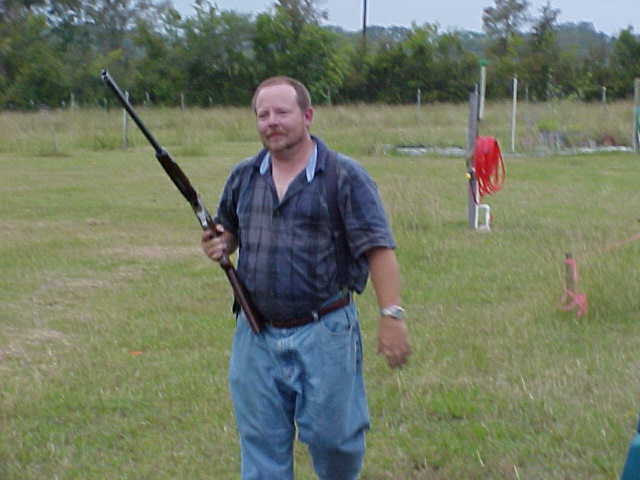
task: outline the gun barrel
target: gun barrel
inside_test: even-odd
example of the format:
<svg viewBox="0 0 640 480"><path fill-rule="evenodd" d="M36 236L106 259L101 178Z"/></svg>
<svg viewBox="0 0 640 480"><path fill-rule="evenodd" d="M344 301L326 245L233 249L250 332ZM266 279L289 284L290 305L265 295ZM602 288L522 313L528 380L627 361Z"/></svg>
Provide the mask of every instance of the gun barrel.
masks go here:
<svg viewBox="0 0 640 480"><path fill-rule="evenodd" d="M105 83L116 95L122 105L140 129L149 142L150 142L157 154L162 153L162 148L147 128L139 117L122 91L111 77L106 69L103 69L101 75L102 79Z"/></svg>
<svg viewBox="0 0 640 480"><path fill-rule="evenodd" d="M191 205L203 229L212 229L215 234L214 223L209 213L200 200L199 196L187 177L178 165L171 157L169 153L163 149L146 127L125 96L105 68L101 74L103 81L115 94L124 108L135 122L155 150L157 159L178 189ZM219 263L226 275L234 293L234 297L244 312L248 322L254 333L260 333L262 326L262 320L252 303L244 286L238 277L235 268L226 254Z"/></svg>

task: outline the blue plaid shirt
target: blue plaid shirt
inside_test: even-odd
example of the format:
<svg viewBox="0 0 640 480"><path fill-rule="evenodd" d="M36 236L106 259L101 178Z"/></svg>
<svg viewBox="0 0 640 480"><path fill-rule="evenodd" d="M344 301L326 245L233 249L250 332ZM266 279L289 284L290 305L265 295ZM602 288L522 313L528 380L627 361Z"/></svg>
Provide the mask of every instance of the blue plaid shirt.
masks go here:
<svg viewBox="0 0 640 480"><path fill-rule="evenodd" d="M268 319L286 320L301 317L314 310L344 287L360 293L364 290L368 275L368 265L365 252L374 247L396 248L376 185L368 174L358 163L342 155L337 155L338 207L345 227L349 257L347 285L338 285L336 249L325 192L324 172L329 151L322 141L313 137L316 147L306 168L290 184L283 199L279 202L272 178L270 156L266 150L236 166L229 176L220 199L216 221L237 237L239 244L238 275L261 314Z"/></svg>

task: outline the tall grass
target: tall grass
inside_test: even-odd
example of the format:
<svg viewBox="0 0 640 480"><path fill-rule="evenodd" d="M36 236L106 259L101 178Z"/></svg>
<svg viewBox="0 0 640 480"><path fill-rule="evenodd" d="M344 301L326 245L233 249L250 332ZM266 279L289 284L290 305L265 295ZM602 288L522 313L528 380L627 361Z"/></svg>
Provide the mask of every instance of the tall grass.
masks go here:
<svg viewBox="0 0 640 480"><path fill-rule="evenodd" d="M334 145L353 154L375 154L384 152L397 145L426 145L438 147L456 146L466 148L467 104L428 104L420 107L410 106L357 105L351 106L317 107L315 131L322 132ZM0 117L0 152L9 153L17 152L42 156L63 156L75 150L106 151L118 149L126 145L133 148L146 146L146 141L130 120L125 134L121 109L95 110L44 111L37 113L4 112ZM606 141L629 147L632 141L632 104L628 102L596 104L563 101L542 104L522 102L517 109L516 151L523 153L553 150L554 146L544 139L544 132L557 133L562 139L565 147L590 146ZM152 132L173 152L182 156L203 156L222 143L254 143L256 139L252 130L253 114L246 108L179 109L147 108L140 107L138 112ZM480 133L497 137L507 152L511 150L511 104L507 102L487 103Z"/></svg>
<svg viewBox="0 0 640 480"><path fill-rule="evenodd" d="M505 189L489 199L494 217L492 233L474 233L467 228L464 159L437 156L405 157L383 154L385 144L418 143L463 146L467 116L463 106L434 105L417 112L415 107L339 107L318 109L314 132L361 161L379 184L396 236L414 352L407 368L392 372L376 354L376 306L370 288L358 300L364 331L366 375L373 421L363 479L614 479L619 474L640 406L638 400L639 242L607 248L639 232L638 156L629 154L578 156L521 156L508 158ZM231 335L230 292L222 273L199 252L199 228L188 207L157 164L142 137L131 129L129 149L121 148L121 112L77 111L30 114L3 113L0 117L0 223L0 476L3 480L139 478L238 478L238 447L226 382ZM148 110L139 111L151 130L172 153L213 209L230 167L259 148L250 112L242 110ZM581 276L579 288L589 296L590 312L582 318L558 309L564 285L564 254L569 250L577 257ZM564 113L582 131L596 128L600 105ZM497 136L508 106L491 105L481 129ZM305 450L297 446L297 479L314 478ZM540 116L559 107L540 106Z"/></svg>

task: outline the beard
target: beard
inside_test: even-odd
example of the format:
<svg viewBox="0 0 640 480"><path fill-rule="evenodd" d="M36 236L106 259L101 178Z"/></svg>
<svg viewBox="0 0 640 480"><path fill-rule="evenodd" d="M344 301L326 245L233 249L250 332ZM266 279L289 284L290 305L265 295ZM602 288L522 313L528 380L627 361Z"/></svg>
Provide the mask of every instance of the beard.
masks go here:
<svg viewBox="0 0 640 480"><path fill-rule="evenodd" d="M304 129L299 132L292 132L288 134L285 132L280 131L272 132L262 136L262 140L263 146L273 153L280 153L290 151L299 145L302 144L306 137Z"/></svg>

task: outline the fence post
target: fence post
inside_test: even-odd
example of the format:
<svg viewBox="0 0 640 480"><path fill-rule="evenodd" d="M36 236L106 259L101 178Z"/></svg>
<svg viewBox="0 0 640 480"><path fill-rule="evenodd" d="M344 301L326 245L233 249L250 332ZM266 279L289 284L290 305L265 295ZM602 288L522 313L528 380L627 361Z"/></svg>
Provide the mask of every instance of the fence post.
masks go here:
<svg viewBox="0 0 640 480"><path fill-rule="evenodd" d="M127 149L128 145L128 116L127 112L123 107L123 148ZM128 102L129 100L129 92L125 90L125 96L127 100Z"/></svg>
<svg viewBox="0 0 640 480"><path fill-rule="evenodd" d="M517 76L514 76L513 81L513 96L512 107L511 130L511 149L512 153L515 152L516 134L516 119L517 111L518 89L518 80Z"/></svg>
<svg viewBox="0 0 640 480"><path fill-rule="evenodd" d="M480 62L481 69L480 74L480 95L478 111L478 119L481 120L484 118L485 94L486 92L486 70L487 60L483 59Z"/></svg>
<svg viewBox="0 0 640 480"><path fill-rule="evenodd" d="M636 78L634 84L634 110L633 133L633 147L635 152L640 152L640 78Z"/></svg>
<svg viewBox="0 0 640 480"><path fill-rule="evenodd" d="M478 199L478 186L475 174L475 164L473 156L476 140L479 130L479 95L477 84L474 91L470 93L469 104L469 114L467 136L467 145L468 149L466 162L468 179L468 219L470 228L475 229L477 224L477 210L476 206Z"/></svg>

